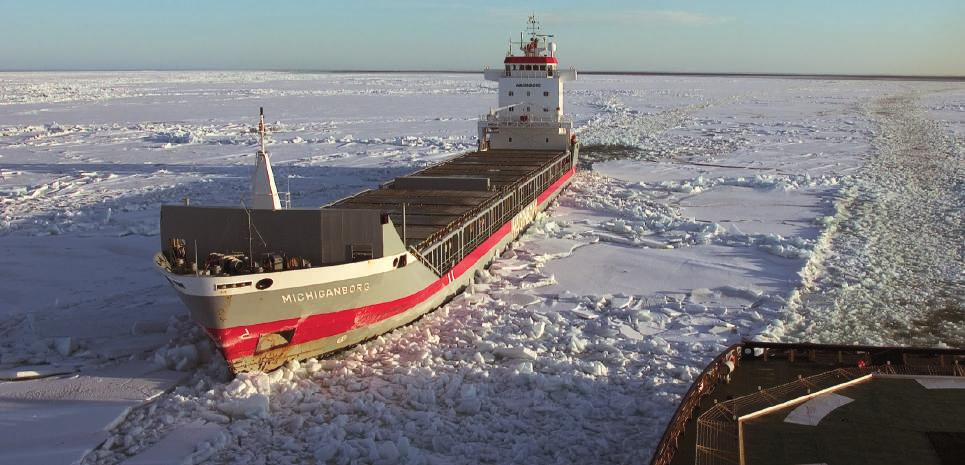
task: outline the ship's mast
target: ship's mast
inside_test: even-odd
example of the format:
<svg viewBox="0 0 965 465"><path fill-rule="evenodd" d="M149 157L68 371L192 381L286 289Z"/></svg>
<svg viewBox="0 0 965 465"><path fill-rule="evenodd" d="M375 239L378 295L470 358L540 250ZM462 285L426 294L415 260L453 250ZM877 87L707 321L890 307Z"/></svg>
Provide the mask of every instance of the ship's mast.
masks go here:
<svg viewBox="0 0 965 465"><path fill-rule="evenodd" d="M263 107L260 107L259 135L260 141L260 153L266 153L265 146L265 134L266 132L265 127L264 114Z"/></svg>
<svg viewBox="0 0 965 465"><path fill-rule="evenodd" d="M518 44L519 50L523 52L523 56L545 56L546 47L544 45L547 39L555 36L552 34L543 34L541 25L535 15L530 15L527 21L527 25L524 32L520 31L520 39L517 43L510 39L510 53L506 56L512 56L512 44ZM523 37L527 33L530 35L528 41Z"/></svg>
<svg viewBox="0 0 965 465"><path fill-rule="evenodd" d="M275 182L272 168L270 162L270 157L266 149L266 126L264 120L264 114L263 107L260 107L259 132L259 149L257 155L257 164L256 169L252 177L251 190L251 208L256 209L264 209L277 210L281 209L281 204Z"/></svg>

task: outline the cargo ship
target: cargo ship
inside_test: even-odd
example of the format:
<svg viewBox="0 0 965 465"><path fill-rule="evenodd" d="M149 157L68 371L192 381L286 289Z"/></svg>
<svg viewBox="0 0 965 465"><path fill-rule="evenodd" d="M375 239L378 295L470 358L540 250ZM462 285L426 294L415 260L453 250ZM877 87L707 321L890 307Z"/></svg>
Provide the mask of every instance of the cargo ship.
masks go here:
<svg viewBox="0 0 965 465"><path fill-rule="evenodd" d="M575 69L560 69L552 36L543 33L536 19L530 16L525 35L512 42L501 67L484 71L485 79L498 82L498 105L478 119L478 149L319 208L294 208L278 194L265 141L264 111L258 127L261 141L253 176L250 202L239 207L162 205L160 216L161 251L153 257L156 265L187 307L193 319L202 326L221 351L233 372L274 369L290 360L304 359L339 350L405 325L450 299L471 282L476 271L488 265L569 184L577 166L578 143L563 105L563 83L577 78Z"/></svg>
<svg viewBox="0 0 965 465"><path fill-rule="evenodd" d="M859 346L744 341L720 353L696 379L677 408L651 458L650 465L732 465L843 464L944 465L965 464L965 349Z"/></svg>

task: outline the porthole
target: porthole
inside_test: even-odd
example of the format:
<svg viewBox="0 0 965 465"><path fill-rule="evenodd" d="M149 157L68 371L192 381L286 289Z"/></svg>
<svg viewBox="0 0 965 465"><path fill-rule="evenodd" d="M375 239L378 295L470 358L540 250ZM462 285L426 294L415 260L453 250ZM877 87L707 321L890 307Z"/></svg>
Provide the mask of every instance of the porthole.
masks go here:
<svg viewBox="0 0 965 465"><path fill-rule="evenodd" d="M256 288L260 290L263 290L268 288L272 286L273 284L273 280L269 278L259 280L256 284Z"/></svg>

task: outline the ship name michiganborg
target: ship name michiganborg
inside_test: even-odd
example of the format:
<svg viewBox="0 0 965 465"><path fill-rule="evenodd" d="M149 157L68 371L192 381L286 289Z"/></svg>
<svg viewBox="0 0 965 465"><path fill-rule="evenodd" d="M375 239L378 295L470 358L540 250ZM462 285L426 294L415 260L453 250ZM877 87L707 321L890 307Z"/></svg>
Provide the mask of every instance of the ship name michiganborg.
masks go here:
<svg viewBox="0 0 965 465"><path fill-rule="evenodd" d="M336 296L368 292L370 289L370 282L361 282L352 285L329 288L325 288L303 292L285 294L281 298L283 303L292 303L323 299Z"/></svg>

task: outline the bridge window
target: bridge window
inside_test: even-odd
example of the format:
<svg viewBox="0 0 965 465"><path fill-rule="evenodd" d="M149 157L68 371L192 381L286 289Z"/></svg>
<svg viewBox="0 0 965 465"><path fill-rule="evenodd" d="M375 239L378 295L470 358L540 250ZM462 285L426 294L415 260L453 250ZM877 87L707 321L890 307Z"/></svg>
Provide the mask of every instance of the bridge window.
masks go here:
<svg viewBox="0 0 965 465"><path fill-rule="evenodd" d="M544 97L548 97L549 96L549 92L548 91L544 91L543 94Z"/></svg>
<svg viewBox="0 0 965 465"><path fill-rule="evenodd" d="M514 94L514 92L513 91L509 91L508 94L508 96L513 96Z"/></svg>
<svg viewBox="0 0 965 465"><path fill-rule="evenodd" d="M540 69L541 71L545 71L547 69L546 65L540 65Z"/></svg>
<svg viewBox="0 0 965 465"><path fill-rule="evenodd" d="M530 91L527 91L526 94L527 97L530 96Z"/></svg>

